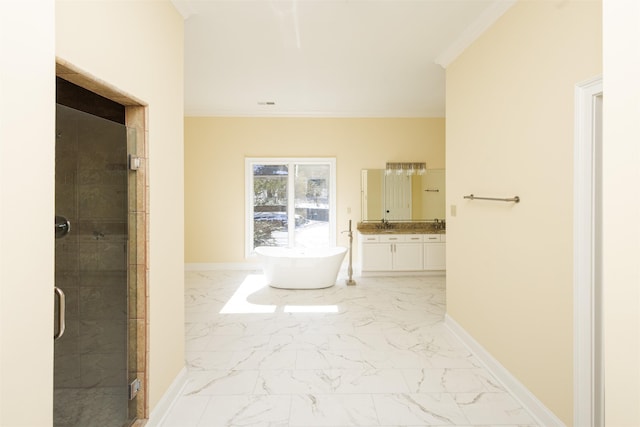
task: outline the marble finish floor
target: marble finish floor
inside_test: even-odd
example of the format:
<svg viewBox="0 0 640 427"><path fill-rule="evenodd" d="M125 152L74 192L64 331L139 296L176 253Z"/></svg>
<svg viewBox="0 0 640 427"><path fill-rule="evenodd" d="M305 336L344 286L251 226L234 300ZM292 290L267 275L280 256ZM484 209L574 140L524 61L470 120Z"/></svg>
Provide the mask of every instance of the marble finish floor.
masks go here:
<svg viewBox="0 0 640 427"><path fill-rule="evenodd" d="M284 290L266 287L260 272L234 271L186 272L186 359L188 370L187 384L162 422L161 427L266 426L299 427L324 426L536 426L529 413L487 372L470 352L443 325L445 310L445 277L391 277L357 278L357 286L346 286L342 277L334 287L320 290Z"/></svg>

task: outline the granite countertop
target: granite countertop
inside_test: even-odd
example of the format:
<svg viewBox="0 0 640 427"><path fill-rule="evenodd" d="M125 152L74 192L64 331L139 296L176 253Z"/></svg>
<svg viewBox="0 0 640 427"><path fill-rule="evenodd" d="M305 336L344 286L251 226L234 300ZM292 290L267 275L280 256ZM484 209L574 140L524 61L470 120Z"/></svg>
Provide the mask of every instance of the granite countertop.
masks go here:
<svg viewBox="0 0 640 427"><path fill-rule="evenodd" d="M423 222L412 222L388 222L385 227L381 222L359 222L357 225L357 230L362 234L446 234L446 228L443 228L442 222L437 224L433 221Z"/></svg>

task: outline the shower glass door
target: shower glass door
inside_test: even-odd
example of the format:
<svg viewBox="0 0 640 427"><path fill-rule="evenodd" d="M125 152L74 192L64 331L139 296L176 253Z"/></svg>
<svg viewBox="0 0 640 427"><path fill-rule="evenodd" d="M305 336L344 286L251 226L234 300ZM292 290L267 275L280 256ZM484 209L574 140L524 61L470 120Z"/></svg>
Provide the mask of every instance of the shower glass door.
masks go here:
<svg viewBox="0 0 640 427"><path fill-rule="evenodd" d="M54 426L119 427L130 425L135 416L135 403L130 402L129 395L130 371L128 354L137 354L131 347L136 342L128 336L128 307L130 296L128 274L128 229L129 179L127 130L124 125L57 104L56 111L56 165L55 188L56 196L55 285L64 295L64 313L60 312L61 304L56 305L54 335L60 335L54 345ZM64 314L64 333L59 329ZM62 297L58 292L57 303Z"/></svg>

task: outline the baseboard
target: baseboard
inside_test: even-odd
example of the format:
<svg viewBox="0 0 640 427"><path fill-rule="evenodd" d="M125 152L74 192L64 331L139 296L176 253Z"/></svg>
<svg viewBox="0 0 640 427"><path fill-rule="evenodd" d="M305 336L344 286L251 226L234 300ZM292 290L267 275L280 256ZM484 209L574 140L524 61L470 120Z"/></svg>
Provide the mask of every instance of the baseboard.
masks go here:
<svg viewBox="0 0 640 427"><path fill-rule="evenodd" d="M160 426L166 416L169 412L176 400L180 395L187 383L187 367L183 367L156 406L151 412L145 427L156 427Z"/></svg>
<svg viewBox="0 0 640 427"><path fill-rule="evenodd" d="M242 271L247 270L249 271L262 269L261 268L260 264L251 262L245 263L185 263L185 271L205 271L228 270L240 270Z"/></svg>
<svg viewBox="0 0 640 427"><path fill-rule="evenodd" d="M567 427L564 423L537 398L479 343L461 326L452 318L447 313L445 316L445 326L457 337L458 337L477 359L481 362L488 371L493 374L505 389L510 392L529 413L540 426L551 427Z"/></svg>
<svg viewBox="0 0 640 427"><path fill-rule="evenodd" d="M434 270L432 271L426 270L422 271L364 271L366 272L359 271L359 276L362 277L428 277L437 277L435 276L446 277L446 270Z"/></svg>
<svg viewBox="0 0 640 427"><path fill-rule="evenodd" d="M185 263L184 271L213 271L222 270L245 271L250 271L261 270L262 266L256 259L256 262L232 263ZM340 271L346 273L348 268L348 262L343 262Z"/></svg>

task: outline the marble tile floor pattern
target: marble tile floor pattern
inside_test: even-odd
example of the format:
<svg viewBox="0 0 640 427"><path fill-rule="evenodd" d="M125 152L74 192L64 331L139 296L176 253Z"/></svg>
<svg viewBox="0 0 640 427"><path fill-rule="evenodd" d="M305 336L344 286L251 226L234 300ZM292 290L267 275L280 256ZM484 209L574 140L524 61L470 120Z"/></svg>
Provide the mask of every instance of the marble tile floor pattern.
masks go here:
<svg viewBox="0 0 640 427"><path fill-rule="evenodd" d="M318 290L283 290L265 286L261 272L235 271L187 272L185 295L187 384L161 423L162 427L272 426L293 427L330 426L493 426L528 427L536 425L529 413L488 373L468 350L443 325L445 309L445 277L389 277L357 278L357 286L345 286L342 276L334 287Z"/></svg>

